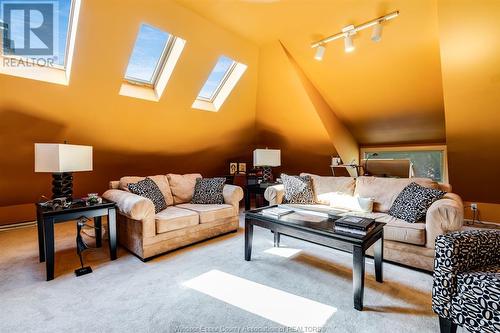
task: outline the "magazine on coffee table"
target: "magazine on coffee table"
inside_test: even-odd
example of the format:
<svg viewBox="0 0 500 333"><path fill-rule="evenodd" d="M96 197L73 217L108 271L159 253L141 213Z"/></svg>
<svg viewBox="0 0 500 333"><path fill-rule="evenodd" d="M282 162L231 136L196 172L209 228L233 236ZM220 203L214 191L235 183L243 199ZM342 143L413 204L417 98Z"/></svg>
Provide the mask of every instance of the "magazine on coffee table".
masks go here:
<svg viewBox="0 0 500 333"><path fill-rule="evenodd" d="M286 208L275 207L271 208L265 209L262 211L262 214L271 216L279 218L286 215L293 213L294 213L294 210L288 209Z"/></svg>

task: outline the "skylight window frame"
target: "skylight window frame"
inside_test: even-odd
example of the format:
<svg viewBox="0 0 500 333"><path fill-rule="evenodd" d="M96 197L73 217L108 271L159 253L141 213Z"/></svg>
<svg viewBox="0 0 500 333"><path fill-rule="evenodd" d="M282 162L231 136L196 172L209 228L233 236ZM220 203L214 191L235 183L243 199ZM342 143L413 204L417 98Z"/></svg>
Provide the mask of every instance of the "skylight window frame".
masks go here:
<svg viewBox="0 0 500 333"><path fill-rule="evenodd" d="M163 47L162 53L157 63L152 76L151 81L147 81L135 78L125 76L124 78L125 82L135 85L143 86L151 88L154 88L158 82L161 73L165 67L172 52L175 42L178 37L174 36L168 32L169 36L164 48Z"/></svg>
<svg viewBox="0 0 500 333"><path fill-rule="evenodd" d="M74 61L80 15L82 4L82 0L71 0L70 11L68 17L68 26L66 40L64 66L53 64L43 65L38 62L33 64L32 59L38 59L35 57L26 57L9 55L5 55L0 51L0 75L7 75L22 78L45 82L67 86L70 84L71 73ZM25 62L29 64L28 66L12 66L6 65L8 59L14 59L20 63Z"/></svg>
<svg viewBox="0 0 500 333"><path fill-rule="evenodd" d="M211 103L213 103L217 97L223 87L226 83L228 79L231 75L236 67L238 63L232 59L231 58L232 62L230 66L225 73L222 79L219 83L217 87L213 92L210 98L208 98L202 97L198 95L196 99L200 101Z"/></svg>
<svg viewBox="0 0 500 333"><path fill-rule="evenodd" d="M232 57L220 56L200 91L193 102L192 107L194 109L213 112L218 112L240 80L248 67L247 65L231 58ZM229 58L232 62L209 99L201 96L200 95L204 87L209 80L211 75L217 66L222 57Z"/></svg>
<svg viewBox="0 0 500 333"><path fill-rule="evenodd" d="M37 62L36 66L42 68L49 68L64 71L67 69L68 59L70 51L71 38L71 34L73 27L73 23L75 12L75 2L80 0L70 0L70 8L68 16L68 23L66 31L66 41L64 49L65 50L64 55L64 60L62 65L57 64L47 65L41 65ZM19 61L28 62L32 61L33 57L29 57L25 56L4 54L3 52L4 48L3 49L3 45L0 49L0 57L7 59L11 59ZM1 35L0 38L4 38ZM3 35L3 30L1 30ZM77 28L75 25L75 29Z"/></svg>

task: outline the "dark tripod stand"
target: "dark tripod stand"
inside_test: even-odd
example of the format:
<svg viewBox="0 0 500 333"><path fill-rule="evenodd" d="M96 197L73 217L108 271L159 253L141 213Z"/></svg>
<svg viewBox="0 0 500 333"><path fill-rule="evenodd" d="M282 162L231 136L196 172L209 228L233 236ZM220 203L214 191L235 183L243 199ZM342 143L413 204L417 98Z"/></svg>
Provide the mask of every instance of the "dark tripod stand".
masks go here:
<svg viewBox="0 0 500 333"><path fill-rule="evenodd" d="M90 220L82 215L77 221L77 237L76 235L77 252L79 256L81 267L75 270L75 276L81 276L87 274L92 273L92 270L90 266L84 267L83 259L82 254L84 250L91 248L83 239L81 232L84 226L91 227L95 229L95 233L100 232L100 228L96 228L95 226L89 225L86 223Z"/></svg>

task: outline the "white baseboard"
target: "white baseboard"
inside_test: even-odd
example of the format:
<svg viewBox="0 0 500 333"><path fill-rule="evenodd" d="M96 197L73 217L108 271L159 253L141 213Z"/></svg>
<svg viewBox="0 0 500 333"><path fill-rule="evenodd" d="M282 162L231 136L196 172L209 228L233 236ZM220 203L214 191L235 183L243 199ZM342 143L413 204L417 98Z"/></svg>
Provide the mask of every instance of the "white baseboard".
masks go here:
<svg viewBox="0 0 500 333"><path fill-rule="evenodd" d="M473 220L469 219L464 219L465 224L463 225L470 227L479 226L486 227L490 227L493 229L500 229L500 223L491 222L487 221L475 220L473 225Z"/></svg>
<svg viewBox="0 0 500 333"><path fill-rule="evenodd" d="M13 230L23 228L31 227L36 226L37 222L38 221L26 221L28 222L23 222L11 224L0 226L0 232L3 231Z"/></svg>

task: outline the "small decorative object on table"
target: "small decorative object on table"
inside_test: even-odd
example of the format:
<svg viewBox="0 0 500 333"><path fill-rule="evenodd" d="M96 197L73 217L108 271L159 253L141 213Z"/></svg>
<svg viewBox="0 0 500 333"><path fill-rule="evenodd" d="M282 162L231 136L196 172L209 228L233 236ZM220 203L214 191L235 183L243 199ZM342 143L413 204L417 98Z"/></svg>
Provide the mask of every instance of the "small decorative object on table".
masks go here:
<svg viewBox="0 0 500 333"><path fill-rule="evenodd" d="M238 163L238 173L240 173L245 174L246 172L246 163Z"/></svg>
<svg viewBox="0 0 500 333"><path fill-rule="evenodd" d="M230 175L233 175L237 173L238 169L238 163L234 162L231 162L230 165Z"/></svg>
<svg viewBox="0 0 500 333"><path fill-rule="evenodd" d="M89 193L86 198L84 198L85 201L87 206L89 206L102 203L102 199L103 198L99 197L98 193Z"/></svg>

